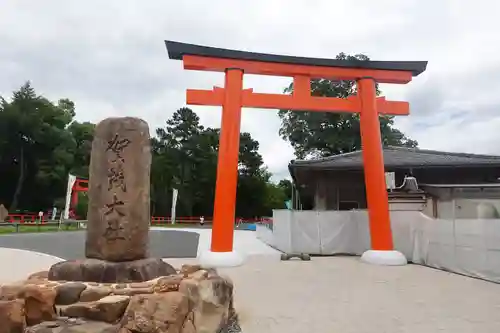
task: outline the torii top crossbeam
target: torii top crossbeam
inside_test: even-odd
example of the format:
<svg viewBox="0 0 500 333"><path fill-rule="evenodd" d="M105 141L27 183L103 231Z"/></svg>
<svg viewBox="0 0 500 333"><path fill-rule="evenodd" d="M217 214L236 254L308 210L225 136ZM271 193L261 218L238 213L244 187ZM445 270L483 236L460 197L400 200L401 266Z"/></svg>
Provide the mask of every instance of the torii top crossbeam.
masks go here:
<svg viewBox="0 0 500 333"><path fill-rule="evenodd" d="M165 41L170 59L183 60L184 69L191 70L225 72L225 87L211 90L187 90L187 103L194 105L215 105L223 107L218 161L217 178L211 253L207 254L207 263L217 261L217 253L227 259L233 251L233 229L236 193L241 107L300 110L327 112L359 112L365 169L365 178L370 225L372 248L378 252L385 251L390 256L398 255L393 249L392 235L390 226L388 201L385 183L380 131L379 114L400 115L409 115L409 106L408 102L392 101L376 97L375 82L383 83L406 84L426 69L427 61L354 61L297 57L248 52L209 47L170 41ZM243 74L254 74L278 76L285 76L293 78L294 87L292 95L255 93L250 89L243 89ZM358 94L347 99L311 96L311 80L320 78L339 80L353 80L357 82Z"/></svg>
<svg viewBox="0 0 500 333"><path fill-rule="evenodd" d="M335 72L330 68L354 70L361 70L363 76L370 76L368 71L373 71L372 76L382 83L406 83L410 82L412 76L417 76L426 70L427 62L423 61L353 61L319 58L311 58L268 54L233 50L203 46L171 41L165 41L168 52L169 58L175 60L187 60L196 57L215 58L220 60L224 59L228 64L240 64L246 60L245 72L249 74L258 74L282 76L289 76L289 74L302 75L309 73L316 73L316 78L327 78L329 74ZM188 62L191 64L185 64L185 69L190 69L216 71L225 71L224 65L216 65L204 63L199 64L200 68L193 68L197 65L193 62ZM251 70L252 64L247 61L272 64L282 64L275 67L271 65L268 72L262 69L262 64L256 65ZM348 77L338 77L337 74L332 74L334 79L353 79L349 74ZM387 71L394 72L384 77L384 73L380 72L376 74L375 71Z"/></svg>
<svg viewBox="0 0 500 333"><path fill-rule="evenodd" d="M355 80L361 77L369 77L380 83L395 83L404 84L410 82L413 76L417 76L425 70L427 62L403 61L398 62L372 61L353 61L285 56L231 50L201 46L170 41L166 41L168 51L170 59L183 60L184 68L188 70L196 70L224 72L228 69L238 68L247 74L253 74L294 77L294 96L285 95L253 93L251 89L244 90L242 96L242 106L246 107L316 111L359 112L359 107L355 98L347 99L316 97L310 96L310 79L323 78L342 80ZM189 89L187 93L187 103L193 105L222 105L224 91L216 88L212 91ZM387 102L384 97L377 99L377 105L380 114L401 115L407 115L409 111L408 103L395 101Z"/></svg>

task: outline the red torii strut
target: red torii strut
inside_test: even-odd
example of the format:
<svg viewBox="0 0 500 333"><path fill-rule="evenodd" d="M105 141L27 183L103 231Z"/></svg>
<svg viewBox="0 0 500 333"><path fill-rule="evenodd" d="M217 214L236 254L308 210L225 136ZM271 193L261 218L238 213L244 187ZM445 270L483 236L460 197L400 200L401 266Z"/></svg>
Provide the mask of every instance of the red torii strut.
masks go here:
<svg viewBox="0 0 500 333"><path fill-rule="evenodd" d="M396 115L409 115L409 106L408 102L388 101L384 98L376 98L375 82L384 83L406 84L426 69L427 62L409 62L353 61L295 57L246 52L201 46L170 41L165 41L170 59L183 60L184 69L195 70L225 72L225 88L216 87L212 90L187 90L187 104L200 105L223 106L222 114L212 235L211 251L203 255L200 259L206 266L234 266L242 263L242 259L233 250L233 241L241 113L241 107L301 110L327 112L359 112L362 142L362 146L372 249L362 256L365 261L382 264L406 264L406 259L402 254L394 250L389 215L388 199L386 190L379 118L379 114ZM293 77L294 90L291 95L255 93L250 89L243 89L243 73ZM339 80L353 80L357 82L358 94L347 99L311 96L310 80L320 78Z"/></svg>

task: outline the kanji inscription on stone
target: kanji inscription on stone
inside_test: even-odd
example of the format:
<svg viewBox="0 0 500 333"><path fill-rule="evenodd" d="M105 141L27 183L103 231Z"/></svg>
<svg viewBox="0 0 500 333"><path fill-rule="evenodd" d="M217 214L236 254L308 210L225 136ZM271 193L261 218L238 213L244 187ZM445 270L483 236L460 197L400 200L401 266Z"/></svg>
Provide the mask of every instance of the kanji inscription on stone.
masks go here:
<svg viewBox="0 0 500 333"><path fill-rule="evenodd" d="M150 174L151 154L149 130L147 123L141 119L127 117L125 118L109 118L104 120L97 125L92 146L89 183L89 208L87 216L88 220L86 246L86 257L111 261L124 261L141 259L147 257L150 219L149 207L150 203Z"/></svg>
<svg viewBox="0 0 500 333"><path fill-rule="evenodd" d="M126 186L124 173L122 164L118 164L117 166L111 166L108 170L108 190L112 190L117 188L121 189L122 192L126 192L127 188Z"/></svg>
<svg viewBox="0 0 500 333"><path fill-rule="evenodd" d="M124 162L124 160L122 156L123 151L131 142L129 139L125 138L119 138L118 134L117 135L116 133L112 139L108 141L108 145L107 146L106 151L110 151L114 153L116 155L114 160L112 161L115 162L118 160Z"/></svg>

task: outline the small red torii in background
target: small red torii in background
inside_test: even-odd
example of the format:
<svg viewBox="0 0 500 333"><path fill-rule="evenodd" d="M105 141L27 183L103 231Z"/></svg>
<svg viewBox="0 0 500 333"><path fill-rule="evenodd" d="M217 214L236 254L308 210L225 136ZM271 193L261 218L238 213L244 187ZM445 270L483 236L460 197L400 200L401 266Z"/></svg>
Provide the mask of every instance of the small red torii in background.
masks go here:
<svg viewBox="0 0 500 333"><path fill-rule="evenodd" d="M235 266L243 263L243 258L233 251L234 223L236 198L241 112L241 107L301 110L325 112L359 112L366 188L372 249L361 256L367 262L391 265L406 264L406 258L399 251L394 251L385 180L379 118L379 114L398 115L409 115L409 106L407 102L391 101L376 97L376 82L383 83L406 84L426 69L427 62L417 62L353 61L296 57L238 51L196 45L169 41L165 41L170 60L183 60L184 69L189 70L225 72L225 88L216 87L212 90L187 90L187 104L199 105L222 106L222 114L218 161L211 249L200 257L200 261L207 266ZM294 89L291 95L255 93L250 89L243 89L243 74L254 74L289 77L293 78ZM311 96L311 79L356 80L358 93L346 99Z"/></svg>
<svg viewBox="0 0 500 333"><path fill-rule="evenodd" d="M76 178L74 185L72 186L71 203L70 207L73 208L77 207L78 201L78 193L81 192L87 192L88 190L88 179L80 178Z"/></svg>

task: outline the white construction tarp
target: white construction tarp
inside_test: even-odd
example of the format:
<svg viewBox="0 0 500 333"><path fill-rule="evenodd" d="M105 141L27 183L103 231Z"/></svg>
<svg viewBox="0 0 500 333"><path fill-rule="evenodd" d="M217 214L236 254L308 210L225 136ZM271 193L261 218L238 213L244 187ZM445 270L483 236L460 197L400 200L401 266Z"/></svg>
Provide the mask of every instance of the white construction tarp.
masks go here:
<svg viewBox="0 0 500 333"><path fill-rule="evenodd" d="M407 258L411 262L500 283L500 219L458 219L454 220L432 219L417 211L391 211L391 221L395 248L404 254ZM343 254L360 255L371 247L367 211L305 211L275 210L273 217L273 231L259 224L257 232L259 238L279 250L288 253L305 253L322 255Z"/></svg>

